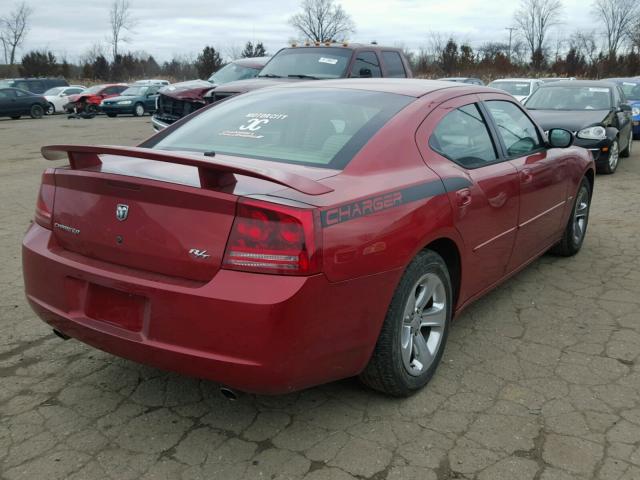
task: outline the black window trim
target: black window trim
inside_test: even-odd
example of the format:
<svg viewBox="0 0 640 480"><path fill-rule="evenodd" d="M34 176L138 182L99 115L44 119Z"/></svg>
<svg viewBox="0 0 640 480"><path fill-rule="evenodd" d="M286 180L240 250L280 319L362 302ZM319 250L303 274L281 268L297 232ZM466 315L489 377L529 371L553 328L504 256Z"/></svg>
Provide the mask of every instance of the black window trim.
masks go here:
<svg viewBox="0 0 640 480"><path fill-rule="evenodd" d="M520 105L506 98L496 98L494 99L483 100L479 101L481 110L485 113L484 117L491 125L490 130L500 146L501 155L505 161L515 160L516 159L537 154L548 150L548 148L545 135L540 130L537 124ZM521 110L526 117L530 120L537 132L541 146L525 154L521 154L509 155L507 148L498 130L497 124L494 119L485 103L491 101L501 101L513 104L517 108Z"/></svg>
<svg viewBox="0 0 640 480"><path fill-rule="evenodd" d="M486 127L496 155L496 160L490 162L486 162L481 165L470 167L472 166L466 166L451 158L433 145L432 140L434 134L433 130L429 137L428 144L431 149L448 160L466 170L475 170L507 161L508 159L504 158L503 147L502 145L497 143L496 140L495 132L487 120L487 113L481 106L482 101L475 100L468 103L454 107L441 118L438 122L438 124L448 115L454 111L466 106L473 105L477 107L480 114Z"/></svg>

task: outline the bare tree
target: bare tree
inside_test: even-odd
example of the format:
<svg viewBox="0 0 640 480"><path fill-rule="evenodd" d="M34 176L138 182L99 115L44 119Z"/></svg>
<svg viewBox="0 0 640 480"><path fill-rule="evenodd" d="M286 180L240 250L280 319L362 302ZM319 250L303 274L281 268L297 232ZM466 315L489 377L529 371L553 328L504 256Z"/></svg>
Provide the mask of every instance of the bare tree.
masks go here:
<svg viewBox="0 0 640 480"><path fill-rule="evenodd" d="M334 0L302 0L301 7L302 11L294 15L289 19L289 23L307 40L319 42L325 42L334 40L343 40L347 38L349 34L355 32L355 25L350 15L343 9L341 5L335 3Z"/></svg>
<svg viewBox="0 0 640 480"><path fill-rule="evenodd" d="M606 43L606 47L609 58L615 58L619 49L627 38L630 38L640 19L640 4L635 0L595 0L593 4L593 16L604 24L604 34Z"/></svg>
<svg viewBox="0 0 640 480"><path fill-rule="evenodd" d="M576 30L572 35L569 41L569 46L577 51L580 55L586 59L589 64L593 64L597 61L598 53L598 46L596 39L595 31L588 31Z"/></svg>
<svg viewBox="0 0 640 480"><path fill-rule="evenodd" d="M5 60L5 63L12 65L15 63L16 51L23 42L29 29L29 23L30 17L33 11L29 5L25 1L15 5L15 9L6 16L0 18L0 42L2 43Z"/></svg>
<svg viewBox="0 0 640 480"><path fill-rule="evenodd" d="M128 31L131 32L135 26L136 22L131 13L131 4L130 0L113 0L109 15L110 25L111 28L109 42L112 47L112 51L113 59L115 60L118 53L118 48L120 43L125 43L129 41L129 39L123 35Z"/></svg>
<svg viewBox="0 0 640 480"><path fill-rule="evenodd" d="M562 12L562 4L560 0L521 0L519 8L515 13L514 17L514 21L531 52L533 67L539 69L544 58L544 51L545 41L548 35L550 28L560 23L560 16Z"/></svg>

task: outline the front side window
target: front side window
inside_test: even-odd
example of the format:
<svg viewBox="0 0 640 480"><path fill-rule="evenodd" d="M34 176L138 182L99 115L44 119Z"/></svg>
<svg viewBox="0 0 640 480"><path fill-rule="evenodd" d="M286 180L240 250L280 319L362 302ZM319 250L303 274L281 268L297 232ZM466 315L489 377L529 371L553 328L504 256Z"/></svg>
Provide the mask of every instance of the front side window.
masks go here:
<svg viewBox="0 0 640 480"><path fill-rule="evenodd" d="M506 101L492 100L485 103L497 127L498 131L507 151L507 155L510 157L526 155L543 147L542 141L534 124L519 107L512 103Z"/></svg>
<svg viewBox="0 0 640 480"><path fill-rule="evenodd" d="M529 96L531 89L531 82L502 81L494 81L487 86L499 89L504 91L514 96Z"/></svg>
<svg viewBox="0 0 640 480"><path fill-rule="evenodd" d="M372 77L376 78L381 77L381 70L377 56L374 52L370 51L371 52L359 52L357 55L352 68L352 77L370 78Z"/></svg>
<svg viewBox="0 0 640 480"><path fill-rule="evenodd" d="M456 163L466 168L478 168L496 161L498 157L486 124L478 108L474 103L459 108L449 113L439 122L429 140L431 148Z"/></svg>
<svg viewBox="0 0 640 480"><path fill-rule="evenodd" d="M402 60L402 59L399 53L394 51L383 51L382 54L383 58L386 68L388 77L401 78L405 78L406 74Z"/></svg>
<svg viewBox="0 0 640 480"><path fill-rule="evenodd" d="M153 146L158 149L203 152L211 152L287 163L291 163L330 168L343 168L351 159L388 120L415 99L407 96L386 93L341 89L308 87L304 88L280 88L259 90L229 99L195 116L170 133Z"/></svg>

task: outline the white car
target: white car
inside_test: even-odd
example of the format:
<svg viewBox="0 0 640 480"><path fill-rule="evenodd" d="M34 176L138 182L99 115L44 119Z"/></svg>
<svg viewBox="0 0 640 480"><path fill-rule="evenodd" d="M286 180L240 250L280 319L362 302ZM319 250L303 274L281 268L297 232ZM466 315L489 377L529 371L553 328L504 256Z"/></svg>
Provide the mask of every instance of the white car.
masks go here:
<svg viewBox="0 0 640 480"><path fill-rule="evenodd" d="M64 113L63 105L69 102L67 96L71 95L78 94L86 90L86 87L79 85L70 85L72 86L55 87L46 91L43 95L49 104L49 106L46 112L49 115L57 113Z"/></svg>
<svg viewBox="0 0 640 480"><path fill-rule="evenodd" d="M505 91L510 94L520 102L524 102L534 91L544 83L543 80L523 78L507 78L503 79L496 79L487 86Z"/></svg>

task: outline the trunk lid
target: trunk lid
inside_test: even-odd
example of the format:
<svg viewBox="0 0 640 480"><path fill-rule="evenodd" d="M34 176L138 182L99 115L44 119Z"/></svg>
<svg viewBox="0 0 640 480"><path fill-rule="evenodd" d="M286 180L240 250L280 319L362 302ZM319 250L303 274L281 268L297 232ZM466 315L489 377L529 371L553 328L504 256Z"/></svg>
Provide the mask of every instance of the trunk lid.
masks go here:
<svg viewBox="0 0 640 480"><path fill-rule="evenodd" d="M285 186L263 178L252 177L248 159L237 159L244 163L246 175L234 173L235 183L202 186L202 167L119 155L101 155L97 163L91 161L73 168L60 168L55 171L56 192L53 213L53 232L58 245L65 250L91 258L122 266L168 276L204 282L211 280L220 267L229 235L235 217L237 199L241 196L254 194L265 195L283 190ZM308 182L335 175L338 171L286 165L285 169ZM256 169L256 175L267 175L269 171ZM129 149L135 154L140 150ZM264 162L254 161L261 166Z"/></svg>
<svg viewBox="0 0 640 480"><path fill-rule="evenodd" d="M221 263L227 239L235 214L236 195L192 188L131 177L118 177L104 173L58 169L56 173L56 195L53 214L54 235L59 245L66 250L109 263L170 276L206 282L215 275Z"/></svg>

